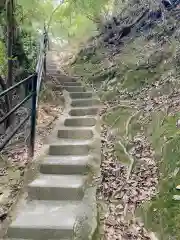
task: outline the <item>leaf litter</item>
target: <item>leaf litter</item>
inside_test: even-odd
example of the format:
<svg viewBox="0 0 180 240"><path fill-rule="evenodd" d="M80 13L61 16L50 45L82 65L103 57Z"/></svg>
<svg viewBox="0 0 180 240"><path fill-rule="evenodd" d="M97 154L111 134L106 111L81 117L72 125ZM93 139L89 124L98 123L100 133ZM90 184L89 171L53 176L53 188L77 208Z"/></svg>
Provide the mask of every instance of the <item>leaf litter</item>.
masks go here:
<svg viewBox="0 0 180 240"><path fill-rule="evenodd" d="M156 195L156 189L158 181L157 167L154 158L154 152L145 136L141 134L137 134L132 141L132 146L133 146L129 152L131 156L135 159L135 166L133 167L129 176L127 178L129 166L122 164L120 159L116 156L114 147L117 140L117 136L113 135L110 128L106 124L102 124L102 139L107 139L102 141L102 160L101 169L102 179L98 189L97 196L98 200L103 201L107 204L108 210L102 222L104 226L104 240L112 240L151 239L151 233L146 230L141 220L135 216L136 209L144 202L149 200ZM109 104L107 108L102 109L103 114L107 111L109 111Z"/></svg>

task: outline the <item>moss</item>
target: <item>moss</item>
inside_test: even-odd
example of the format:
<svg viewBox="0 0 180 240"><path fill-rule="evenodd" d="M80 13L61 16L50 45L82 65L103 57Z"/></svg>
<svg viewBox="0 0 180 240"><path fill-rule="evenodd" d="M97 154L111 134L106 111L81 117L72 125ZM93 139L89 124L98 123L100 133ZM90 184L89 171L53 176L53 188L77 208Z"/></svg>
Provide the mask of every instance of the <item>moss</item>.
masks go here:
<svg viewBox="0 0 180 240"><path fill-rule="evenodd" d="M120 135L122 140L123 140L123 144L127 145L126 144L126 124L128 120L131 116L136 110L134 108L126 106L119 106L113 111L112 111L105 116L104 121L105 121L107 125L111 126L114 129L116 129L116 134L117 140ZM130 164L130 161L124 150L121 145L117 141L115 144L115 149L114 147L115 152L115 156L116 154L118 160L123 163L126 164Z"/></svg>
<svg viewBox="0 0 180 240"><path fill-rule="evenodd" d="M111 90L113 91L107 91L109 90L105 91L101 91L99 94L99 96L103 102L104 101L112 100L116 97L117 91Z"/></svg>
<svg viewBox="0 0 180 240"><path fill-rule="evenodd" d="M129 165L131 162L129 158L124 151L124 150L120 144L118 142L117 144L116 142L115 146L114 150L115 148L115 153L117 157L117 158L121 163Z"/></svg>
<svg viewBox="0 0 180 240"><path fill-rule="evenodd" d="M91 82L101 82L106 80L110 80L114 78L116 73L116 69L112 68L106 70L102 70L99 74L94 74L94 76L89 79Z"/></svg>
<svg viewBox="0 0 180 240"><path fill-rule="evenodd" d="M127 120L135 110L131 107L125 106L118 106L114 111L110 111L105 117L105 121L108 125L118 129L119 134L123 134L122 135L125 133L126 123Z"/></svg>
<svg viewBox="0 0 180 240"><path fill-rule="evenodd" d="M152 70L146 69L138 69L140 70L135 70L129 71L125 74L123 83L122 87L127 89L133 91L137 89L140 89L146 85L151 83L156 80L156 70L150 71Z"/></svg>

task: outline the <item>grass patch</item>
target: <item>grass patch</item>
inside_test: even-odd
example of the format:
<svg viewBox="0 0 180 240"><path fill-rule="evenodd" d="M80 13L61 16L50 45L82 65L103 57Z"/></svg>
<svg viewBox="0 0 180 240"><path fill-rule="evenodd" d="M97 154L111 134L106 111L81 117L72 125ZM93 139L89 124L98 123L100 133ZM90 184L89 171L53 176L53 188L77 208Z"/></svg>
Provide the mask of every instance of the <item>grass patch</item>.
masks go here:
<svg viewBox="0 0 180 240"><path fill-rule="evenodd" d="M126 153L125 153L123 148L122 147L118 142L117 144L116 142L115 146L114 150L115 148L115 153L117 157L120 161L121 163L129 165L131 162L129 158Z"/></svg>
<svg viewBox="0 0 180 240"><path fill-rule="evenodd" d="M113 111L112 111L105 116L104 120L106 123L108 125L115 129L117 129L117 133L122 136L125 135L126 131L126 123L129 117L134 113L135 109L127 106L121 106L119 107Z"/></svg>
<svg viewBox="0 0 180 240"><path fill-rule="evenodd" d="M135 70L129 71L125 74L123 83L122 88L126 88L131 91L133 91L139 89L140 89L146 85L151 83L156 80L156 71L152 71L148 69L138 69L140 70Z"/></svg>
<svg viewBox="0 0 180 240"><path fill-rule="evenodd" d="M100 91L99 93L99 97L100 97L102 101L106 101L113 100L116 96L117 92L112 90L113 91Z"/></svg>

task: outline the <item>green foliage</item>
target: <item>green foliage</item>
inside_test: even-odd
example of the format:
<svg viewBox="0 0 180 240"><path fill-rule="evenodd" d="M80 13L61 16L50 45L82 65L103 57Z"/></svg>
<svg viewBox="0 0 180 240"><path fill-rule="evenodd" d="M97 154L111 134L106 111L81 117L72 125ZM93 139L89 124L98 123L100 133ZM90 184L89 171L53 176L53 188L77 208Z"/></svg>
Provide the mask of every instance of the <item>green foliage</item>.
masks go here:
<svg viewBox="0 0 180 240"><path fill-rule="evenodd" d="M72 19L79 15L86 16L86 17L91 19L92 20L97 21L101 18L101 14L106 8L109 1L107 0L75 0L77 1L71 0L67 0L63 2L54 15L54 19L57 17L67 17Z"/></svg>
<svg viewBox="0 0 180 240"><path fill-rule="evenodd" d="M25 71L30 72L34 69L36 62L39 37L42 32L45 25L54 38L60 37L62 39L67 39L73 42L75 39L81 40L85 38L86 39L90 36L96 31L97 25L101 20L102 15L107 9L108 4L109 0L87 0L89 1L81 0L74 1L72 0L66 0L61 3L57 4L52 0L45 0L41 1L37 0L30 0L26 1L22 0L17 0L16 3L15 15L16 22L15 22L17 30L16 31L16 44L13 48L13 55L18 56L17 58L19 65L23 67ZM5 42L6 40L4 31L4 27L6 24L6 18L4 11L1 15L0 21L2 26L0 29L0 63L1 67L0 72L6 75L6 62L7 64L6 53L7 51Z"/></svg>
<svg viewBox="0 0 180 240"><path fill-rule="evenodd" d="M58 36L63 37L67 39L73 38L74 39L79 38L79 39L88 35L89 36L93 35L93 33L96 29L96 24L100 24L103 20L104 12L108 11L107 7L109 2L111 1L107 0L75 0L77 1L71 0L65 0L61 5L57 6L51 17L51 19L50 28L53 33L54 36Z"/></svg>
<svg viewBox="0 0 180 240"><path fill-rule="evenodd" d="M52 25L50 26L50 30L53 34L54 37L60 37L63 39L67 39L72 42L77 39L82 39L82 37L84 38L87 34L87 32L93 35L93 33L96 29L96 27L94 23L89 19L84 16L79 14L72 18L68 17L64 17L62 20L58 20L54 21Z"/></svg>
<svg viewBox="0 0 180 240"><path fill-rule="evenodd" d="M36 32L34 31L38 29L36 28L42 29L45 22L46 21L51 17L49 16L53 10L53 6L52 1L47 0L47 1L30 0L26 1L21 0L17 0L16 17L17 20L21 27L26 29L26 31Z"/></svg>
<svg viewBox="0 0 180 240"><path fill-rule="evenodd" d="M78 1L70 0L66 0L56 5L53 0L43 0L45 1L32 0L26 1L22 0L18 0L17 3L18 5L16 13L18 22L21 24L21 28L25 29L26 31L37 32L37 29L42 29L44 24L45 24L54 37L67 38L65 39L76 38L81 38L88 34L91 35L96 29L96 24L101 22L103 14L108 11L107 7L110 0L87 0L76 0Z"/></svg>
<svg viewBox="0 0 180 240"><path fill-rule="evenodd" d="M25 67L29 68L29 72L30 72L34 71L35 67L35 66L37 63L37 51L38 53L37 39L33 36L28 33L29 34L23 34L23 37L22 38L24 50L28 59L31 64L28 66Z"/></svg>

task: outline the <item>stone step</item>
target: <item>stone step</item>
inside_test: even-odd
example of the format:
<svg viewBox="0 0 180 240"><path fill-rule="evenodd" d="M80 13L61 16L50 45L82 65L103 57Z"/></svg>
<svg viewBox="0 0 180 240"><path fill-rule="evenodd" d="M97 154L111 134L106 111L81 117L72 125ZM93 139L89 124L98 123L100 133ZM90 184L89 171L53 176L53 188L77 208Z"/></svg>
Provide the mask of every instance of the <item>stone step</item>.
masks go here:
<svg viewBox="0 0 180 240"><path fill-rule="evenodd" d="M59 129L58 132L58 138L62 138L75 139L91 139L93 136L93 132L91 128L87 129L89 128L76 128L64 127L66 128Z"/></svg>
<svg viewBox="0 0 180 240"><path fill-rule="evenodd" d="M78 141L76 140L74 141L70 139L61 139L61 140L51 144L49 147L49 155L55 156L58 155L62 156L63 155L79 155L81 156L88 155L89 151L89 146L91 142L87 140ZM68 140L70 141L67 141Z"/></svg>
<svg viewBox="0 0 180 240"><path fill-rule="evenodd" d="M81 200L84 194L83 189L85 182L85 176L81 175L65 175L45 174L40 174L35 180L28 185L28 195L30 199L41 200Z"/></svg>
<svg viewBox="0 0 180 240"><path fill-rule="evenodd" d="M64 82L63 84L64 88L66 86L81 86L83 85L79 82Z"/></svg>
<svg viewBox="0 0 180 240"><path fill-rule="evenodd" d="M65 75L59 74L61 75L58 74L57 78L59 81L60 82L63 84L63 83L72 82L77 82L77 78L70 77Z"/></svg>
<svg viewBox="0 0 180 240"><path fill-rule="evenodd" d="M70 92L70 97L73 99L77 99L88 98L92 98L93 94L92 92L72 92L71 94Z"/></svg>
<svg viewBox="0 0 180 240"><path fill-rule="evenodd" d="M64 124L65 126L76 127L91 127L96 125L96 119L92 117L73 117L65 119Z"/></svg>
<svg viewBox="0 0 180 240"><path fill-rule="evenodd" d="M64 88L69 92L85 92L85 88L81 86L65 86Z"/></svg>
<svg viewBox="0 0 180 240"><path fill-rule="evenodd" d="M99 110L98 105L97 107L93 106L95 107L88 107L74 108L69 111L69 115L72 116L93 116L97 115L97 114Z"/></svg>
<svg viewBox="0 0 180 240"><path fill-rule="evenodd" d="M13 221L7 233L9 240L24 240L22 239L31 240L69 240L73 238L73 231L76 220L77 213L80 206L80 202L76 201L71 202L65 201L41 201L33 200L35 201L28 202L23 209L19 212L15 221Z"/></svg>
<svg viewBox="0 0 180 240"><path fill-rule="evenodd" d="M100 104L100 103L99 99L92 99L88 98L90 99L73 99L71 103L71 106L74 107L83 107L88 106L86 107L96 105Z"/></svg>
<svg viewBox="0 0 180 240"><path fill-rule="evenodd" d="M40 172L44 174L82 174L86 173L88 168L88 164L90 160L90 156L76 156L70 155L68 156L48 156L41 162L40 167Z"/></svg>

